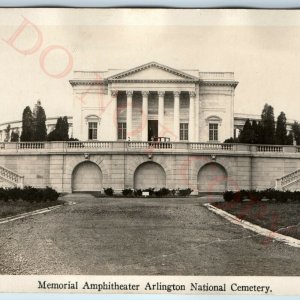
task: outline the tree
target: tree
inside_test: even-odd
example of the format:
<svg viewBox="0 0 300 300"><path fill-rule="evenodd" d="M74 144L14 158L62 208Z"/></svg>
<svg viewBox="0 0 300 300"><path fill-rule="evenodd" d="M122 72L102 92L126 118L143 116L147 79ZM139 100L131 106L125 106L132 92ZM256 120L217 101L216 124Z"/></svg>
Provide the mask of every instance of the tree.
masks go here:
<svg viewBox="0 0 300 300"><path fill-rule="evenodd" d="M34 141L46 141L47 139L46 117L45 111L41 105L41 101L39 100L38 100L36 105L35 106L33 114L34 120Z"/></svg>
<svg viewBox="0 0 300 300"><path fill-rule="evenodd" d="M66 116L64 117L59 117L57 120L56 125L54 130L48 134L47 140L50 141L68 141L69 139L68 130L69 132L69 126L67 117Z"/></svg>
<svg viewBox="0 0 300 300"><path fill-rule="evenodd" d="M251 123L249 119L247 119L241 132L240 133L239 138L239 142L242 143L246 143L250 144L253 143L254 139L254 132Z"/></svg>
<svg viewBox="0 0 300 300"><path fill-rule="evenodd" d="M68 116L64 116L62 119L62 123L61 134L62 140L65 141L69 140L69 125L67 117Z"/></svg>
<svg viewBox="0 0 300 300"><path fill-rule="evenodd" d="M275 142L275 128L274 111L273 107L271 105L265 104L261 116L261 122L263 134L263 139L262 143L265 144L274 144Z"/></svg>
<svg viewBox="0 0 300 300"><path fill-rule="evenodd" d="M275 134L275 138L276 144L283 145L285 145L287 142L287 137L286 120L286 116L284 112L281 112L278 117L277 120L277 122Z"/></svg>
<svg viewBox="0 0 300 300"><path fill-rule="evenodd" d="M19 132L18 131L14 132L14 130L11 134L11 142L19 142Z"/></svg>
<svg viewBox="0 0 300 300"><path fill-rule="evenodd" d="M5 142L9 142L10 140L10 136L11 126L12 125L8 124L5 130L5 139L4 140Z"/></svg>
<svg viewBox="0 0 300 300"><path fill-rule="evenodd" d="M58 140L57 137L56 130L55 129L51 131L47 136L47 141L57 141Z"/></svg>
<svg viewBox="0 0 300 300"><path fill-rule="evenodd" d="M297 145L300 145L300 125L299 123L295 121L293 125L292 124L292 129L293 135Z"/></svg>
<svg viewBox="0 0 300 300"><path fill-rule="evenodd" d="M22 131L21 135L20 140L25 142L28 141L33 141L34 139L34 129L32 112L29 106L28 106L24 109L22 119Z"/></svg>
<svg viewBox="0 0 300 300"><path fill-rule="evenodd" d="M253 140L253 144L259 144L263 143L263 132L261 124L261 122L259 122L257 123L255 119L252 123L253 135L254 135Z"/></svg>

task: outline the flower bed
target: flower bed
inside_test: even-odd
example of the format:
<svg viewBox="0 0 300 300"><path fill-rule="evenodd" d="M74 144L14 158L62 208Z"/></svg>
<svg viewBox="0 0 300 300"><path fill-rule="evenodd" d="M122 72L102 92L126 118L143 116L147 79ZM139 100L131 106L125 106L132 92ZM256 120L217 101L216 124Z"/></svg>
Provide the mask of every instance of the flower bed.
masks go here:
<svg viewBox="0 0 300 300"><path fill-rule="evenodd" d="M227 202L242 202L246 200L249 200L254 202L258 202L263 200L264 199L282 203L288 202L300 202L300 191L281 191L273 189L267 189L265 190L258 191L254 190L241 190L236 192L232 191L225 191L223 195L223 199Z"/></svg>
<svg viewBox="0 0 300 300"><path fill-rule="evenodd" d="M53 189L49 187L43 188L36 188L28 186L27 186L23 188L25 189L15 188L0 188L0 201L7 201L11 200L12 201L23 200L29 202L38 202L53 201L57 201L59 195L60 194Z"/></svg>
<svg viewBox="0 0 300 300"><path fill-rule="evenodd" d="M172 189L172 190L162 187L164 188L157 189L153 188L141 189L130 189L130 188L122 190L122 195L119 195L115 194L113 189L111 188L104 188L104 194L109 197L115 196L132 197L143 197L143 193L145 192L147 193L147 197L185 197L189 196L192 192L193 190L189 188L183 189Z"/></svg>
<svg viewBox="0 0 300 300"><path fill-rule="evenodd" d="M16 188L0 188L0 218L11 216L44 208L56 205L60 204L58 200L59 194L53 189L48 187L41 189L30 187L25 187L24 189Z"/></svg>

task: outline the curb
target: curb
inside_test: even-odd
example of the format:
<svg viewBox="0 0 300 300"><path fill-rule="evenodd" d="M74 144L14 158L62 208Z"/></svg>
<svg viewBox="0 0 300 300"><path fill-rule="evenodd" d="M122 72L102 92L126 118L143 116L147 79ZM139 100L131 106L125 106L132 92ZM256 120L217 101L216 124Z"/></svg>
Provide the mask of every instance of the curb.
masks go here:
<svg viewBox="0 0 300 300"><path fill-rule="evenodd" d="M74 202L69 202L69 201L65 204L61 204L37 210L12 216L0 219L0 224L4 224L10 222L20 219L26 218L27 217L45 213L52 211L66 205L72 205L76 203Z"/></svg>
<svg viewBox="0 0 300 300"><path fill-rule="evenodd" d="M300 248L300 240L299 240L295 238L284 235L259 226L247 221L241 219L231 214L208 203L206 203L202 205L206 207L209 209L209 210L216 214L221 216L227 220L234 224L239 225L246 229L250 230L256 233L286 244L293 247Z"/></svg>

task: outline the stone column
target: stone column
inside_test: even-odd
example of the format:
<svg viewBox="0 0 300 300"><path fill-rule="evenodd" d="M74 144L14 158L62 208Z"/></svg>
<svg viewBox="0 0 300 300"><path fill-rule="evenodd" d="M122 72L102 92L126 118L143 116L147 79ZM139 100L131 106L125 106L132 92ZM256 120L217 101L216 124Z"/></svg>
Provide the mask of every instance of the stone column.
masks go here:
<svg viewBox="0 0 300 300"><path fill-rule="evenodd" d="M118 137L118 119L117 102L117 97L118 91L116 90L111 90L112 103L111 101L113 117L112 119L113 121L113 126L115 130L112 133L112 139L113 141L117 141Z"/></svg>
<svg viewBox="0 0 300 300"><path fill-rule="evenodd" d="M148 139L148 99L149 91L142 91L142 125L141 123L142 129L142 141L147 141Z"/></svg>
<svg viewBox="0 0 300 300"><path fill-rule="evenodd" d="M133 91L126 91L127 99L127 111L126 124L127 140L132 140L131 133L132 135L132 117L133 103L132 101Z"/></svg>
<svg viewBox="0 0 300 300"><path fill-rule="evenodd" d="M173 134L174 132L175 141L179 141L179 133L180 115L180 92L176 91L174 93L174 111L173 128Z"/></svg>
<svg viewBox="0 0 300 300"><path fill-rule="evenodd" d="M199 142L200 140L199 136L199 132L200 120L199 121L200 115L200 105L199 92L199 88L196 87L196 95L195 102L196 100L195 107L196 105L195 112L196 112L195 117L195 142Z"/></svg>
<svg viewBox="0 0 300 300"><path fill-rule="evenodd" d="M159 97L158 102L158 134L160 137L162 133L163 135L164 129L164 96L165 92L163 91L159 91L158 94Z"/></svg>
<svg viewBox="0 0 300 300"><path fill-rule="evenodd" d="M189 97L190 101L189 106L189 142L194 142L194 138L195 124L195 101L196 93L194 92L189 92Z"/></svg>

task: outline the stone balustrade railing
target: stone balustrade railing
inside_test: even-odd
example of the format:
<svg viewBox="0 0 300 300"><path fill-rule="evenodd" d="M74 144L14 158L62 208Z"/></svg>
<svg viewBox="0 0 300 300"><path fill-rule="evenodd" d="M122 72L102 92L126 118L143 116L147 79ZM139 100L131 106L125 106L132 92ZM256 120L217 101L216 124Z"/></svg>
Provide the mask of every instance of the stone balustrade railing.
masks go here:
<svg viewBox="0 0 300 300"><path fill-rule="evenodd" d="M74 79L90 79L99 80L104 78L104 76L102 72L92 71L74 71Z"/></svg>
<svg viewBox="0 0 300 300"><path fill-rule="evenodd" d="M6 180L10 182L17 187L23 188L24 184L24 177L2 166L0 166L0 176Z"/></svg>
<svg viewBox="0 0 300 300"><path fill-rule="evenodd" d="M17 143L17 148L21 150L33 149L35 150L44 149L46 144L43 142L20 142L22 143Z"/></svg>
<svg viewBox="0 0 300 300"><path fill-rule="evenodd" d="M217 143L190 143L190 149L195 150L206 150L227 151L233 151L234 149L234 144L229 144L225 143L221 144Z"/></svg>
<svg viewBox="0 0 300 300"><path fill-rule="evenodd" d="M47 153L88 152L125 151L129 152L154 151L198 153L209 153L228 152L232 153L237 152L241 152L250 154L267 155L283 155L287 153L295 154L300 156L300 147L296 146L266 145L233 144L225 143L210 143L166 142L159 142L151 141L147 142L135 141L83 141L70 141L68 142L30 142L8 143L0 143L0 154L19 153Z"/></svg>
<svg viewBox="0 0 300 300"><path fill-rule="evenodd" d="M300 169L297 170L292 172L280 178L276 179L276 184L275 188L280 190L284 190L287 186L299 180L300 180Z"/></svg>
<svg viewBox="0 0 300 300"><path fill-rule="evenodd" d="M199 73L200 79L205 80L210 80L214 79L223 80L234 80L234 73L232 72L201 72Z"/></svg>
<svg viewBox="0 0 300 300"><path fill-rule="evenodd" d="M108 142L92 141L89 141L85 142L67 142L67 148L70 149L82 149L86 148L93 149L109 149L110 147L110 143Z"/></svg>
<svg viewBox="0 0 300 300"><path fill-rule="evenodd" d="M258 145L256 146L257 152L283 152L283 146L267 145Z"/></svg>
<svg viewBox="0 0 300 300"><path fill-rule="evenodd" d="M129 149L152 149L150 148L157 149L171 149L175 148L174 145L174 143L168 142L130 142L126 144Z"/></svg>

